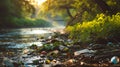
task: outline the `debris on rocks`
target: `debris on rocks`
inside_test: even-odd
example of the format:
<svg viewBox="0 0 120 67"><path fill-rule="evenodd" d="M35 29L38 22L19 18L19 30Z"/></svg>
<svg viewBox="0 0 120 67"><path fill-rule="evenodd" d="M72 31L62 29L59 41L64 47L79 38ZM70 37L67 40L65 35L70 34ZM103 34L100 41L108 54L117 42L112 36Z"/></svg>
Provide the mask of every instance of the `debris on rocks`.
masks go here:
<svg viewBox="0 0 120 67"><path fill-rule="evenodd" d="M117 56L113 56L111 59L111 63L115 64L119 63L119 58Z"/></svg>
<svg viewBox="0 0 120 67"><path fill-rule="evenodd" d="M88 54L91 53L95 53L95 51L87 49L82 49L84 50L76 51L74 52L74 56L77 56L81 54L88 53Z"/></svg>

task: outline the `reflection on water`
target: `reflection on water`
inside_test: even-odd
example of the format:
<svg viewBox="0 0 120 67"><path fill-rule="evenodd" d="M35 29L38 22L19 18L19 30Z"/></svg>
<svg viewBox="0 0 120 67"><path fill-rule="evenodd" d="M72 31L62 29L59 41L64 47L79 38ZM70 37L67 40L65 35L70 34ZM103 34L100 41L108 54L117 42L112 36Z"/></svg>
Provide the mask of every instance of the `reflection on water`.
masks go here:
<svg viewBox="0 0 120 67"><path fill-rule="evenodd" d="M38 46L42 46L42 43L40 42L32 42L28 43L18 43L8 46L8 48L21 48L31 46L32 44L36 44Z"/></svg>
<svg viewBox="0 0 120 67"><path fill-rule="evenodd" d="M51 28L23 28L21 29L4 29L0 31L0 44L1 48L2 46L6 47L5 46L8 48L22 48L30 46L33 44L35 44L39 46L43 45L42 44L39 40L36 39L39 38L43 36L50 36L48 35L52 33Z"/></svg>
<svg viewBox="0 0 120 67"><path fill-rule="evenodd" d="M40 34L51 33L51 31L49 31L49 28L26 28L22 29L5 29L1 31L0 36L0 37L11 36L18 35L22 35L35 34ZM4 33L5 32L7 33ZM2 34L3 33L5 34Z"/></svg>
<svg viewBox="0 0 120 67"><path fill-rule="evenodd" d="M4 29L0 31L0 57L2 57L3 62L7 62L7 61L3 59L6 58L9 60L11 60L18 63L23 62L24 66L26 67L30 66L28 67L38 67L35 65L29 63L33 63L34 60L37 60L41 58L42 57L38 57L38 53L34 53L33 51L35 51L26 47L28 47L34 44L36 44L38 46L42 46L44 42L41 42L45 40L41 38L49 38L49 36L56 34L52 32L60 31L58 32L63 32L62 29L64 28L24 28L22 29ZM9 65L8 63L5 65ZM2 63L1 61L0 63Z"/></svg>

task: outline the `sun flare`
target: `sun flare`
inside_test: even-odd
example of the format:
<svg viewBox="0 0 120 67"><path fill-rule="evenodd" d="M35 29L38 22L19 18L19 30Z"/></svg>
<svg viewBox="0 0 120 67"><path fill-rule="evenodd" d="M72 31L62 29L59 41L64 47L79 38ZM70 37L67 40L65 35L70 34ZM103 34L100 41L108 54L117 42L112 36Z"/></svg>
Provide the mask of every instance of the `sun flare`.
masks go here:
<svg viewBox="0 0 120 67"><path fill-rule="evenodd" d="M40 5L44 3L44 2L48 0L36 0L38 5Z"/></svg>
<svg viewBox="0 0 120 67"><path fill-rule="evenodd" d="M48 0L26 0L28 1L33 5L41 5L46 1Z"/></svg>

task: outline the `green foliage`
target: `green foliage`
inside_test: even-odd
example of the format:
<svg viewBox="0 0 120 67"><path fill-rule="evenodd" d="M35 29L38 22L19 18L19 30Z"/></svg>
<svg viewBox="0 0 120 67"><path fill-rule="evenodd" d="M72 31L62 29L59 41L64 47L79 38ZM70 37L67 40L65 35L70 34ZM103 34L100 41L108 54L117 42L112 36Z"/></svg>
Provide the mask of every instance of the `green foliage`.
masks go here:
<svg viewBox="0 0 120 67"><path fill-rule="evenodd" d="M11 23L8 25L14 28L15 27L49 27L53 25L49 22L47 21L46 21L43 19L33 19L25 18L27 19L23 18L11 18L9 23Z"/></svg>
<svg viewBox="0 0 120 67"><path fill-rule="evenodd" d="M85 22L93 20L96 16L98 14L103 13L107 15L107 14L110 15L115 14L120 11L120 6L119 8L120 4L120 1L118 0L47 0L44 4L42 9L41 10L40 14L41 13L46 13L52 15L50 16L54 15L52 16L59 15L63 15L61 16L65 18L64 19L68 22L68 25L73 25L79 22L81 23L85 21L87 21ZM105 5L107 6L104 6ZM70 10L67 10L68 9Z"/></svg>
<svg viewBox="0 0 120 67"><path fill-rule="evenodd" d="M70 18L70 14L73 16L73 18L76 18L76 15L77 15L77 17L79 17L79 15L76 14L80 14L80 17L82 17L83 16L83 22L85 18L86 20L91 20L91 17L95 17L95 14L98 13L99 10L98 10L98 8L96 7L96 4L92 1L91 0L49 0L45 2L43 6L44 8L42 8L41 12L43 12L43 13L47 13L47 14L50 13L51 15L58 15L61 16L62 15L62 17L64 17L65 20L67 20L67 21L70 20L71 18ZM79 19L79 18L77 20L79 20L79 21L82 20L82 18ZM67 9L69 9L69 14L68 12ZM90 15L90 17L87 16ZM84 15L81 15L84 14ZM48 4L48 3L50 3ZM92 19L94 19L92 18ZM47 6L47 7L46 6ZM86 19L87 18L87 19Z"/></svg>
<svg viewBox="0 0 120 67"><path fill-rule="evenodd" d="M16 0L2 0L0 3L0 27L2 28L15 27L19 27L23 26L23 24L22 26L23 22L27 22L27 20L23 18L27 17L26 16L26 14L31 14L29 13L34 12L34 7L31 5L30 5L28 1L24 0L18 0L20 1Z"/></svg>
<svg viewBox="0 0 120 67"><path fill-rule="evenodd" d="M69 37L76 40L76 41L81 40L83 42L93 42L101 39L104 40L111 40L113 39L118 40L118 38L120 38L119 36L120 32L120 19L119 21L120 17L120 13L115 14L117 15L112 15L112 17L108 16L106 16L103 14L98 14L94 20L88 22L84 22L81 24L79 23L73 26L68 26L66 29L66 31L70 33L70 36Z"/></svg>

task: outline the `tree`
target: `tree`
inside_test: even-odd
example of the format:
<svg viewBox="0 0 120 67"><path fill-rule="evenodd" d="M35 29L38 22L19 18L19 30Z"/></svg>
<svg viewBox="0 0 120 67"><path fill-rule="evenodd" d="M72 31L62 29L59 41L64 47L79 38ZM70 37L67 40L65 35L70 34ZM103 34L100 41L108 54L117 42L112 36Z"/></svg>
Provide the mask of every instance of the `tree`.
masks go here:
<svg viewBox="0 0 120 67"><path fill-rule="evenodd" d="M82 23L84 21L89 21L94 19L94 16L95 18L97 14L102 13L107 14L105 15L109 15L116 14L119 10L120 12L120 8L118 7L120 3L120 1L118 0L71 0L73 1L69 0L47 0L46 5L44 5L45 7L48 6L47 9L47 11L52 13L53 11L54 15L56 12L56 14L60 13L66 17L69 17L68 25L73 25L79 22Z"/></svg>
<svg viewBox="0 0 120 67"><path fill-rule="evenodd" d="M10 24L13 23L11 21L15 18L24 18L26 14L31 14L29 13L34 12L34 8L31 4L30 5L28 1L24 0L18 0L20 1L16 0L2 0L0 3L0 12L1 10L0 15L0 27L10 27L8 26L12 27L14 25Z"/></svg>
<svg viewBox="0 0 120 67"><path fill-rule="evenodd" d="M60 13L66 17L69 17L68 25L72 25L76 22L80 22L84 21L84 19L88 20L92 20L96 13L99 13L99 11L95 9L97 9L96 5L97 4L93 5L95 3L90 1L92 0L71 0L73 1L69 0L61 0L63 1L59 0L48 0L45 4L47 5L44 5L45 7L48 6L48 9L43 11L47 11L52 13L53 12L55 14L59 14ZM87 15L83 17L84 14L85 14ZM87 17L89 16L92 18Z"/></svg>

